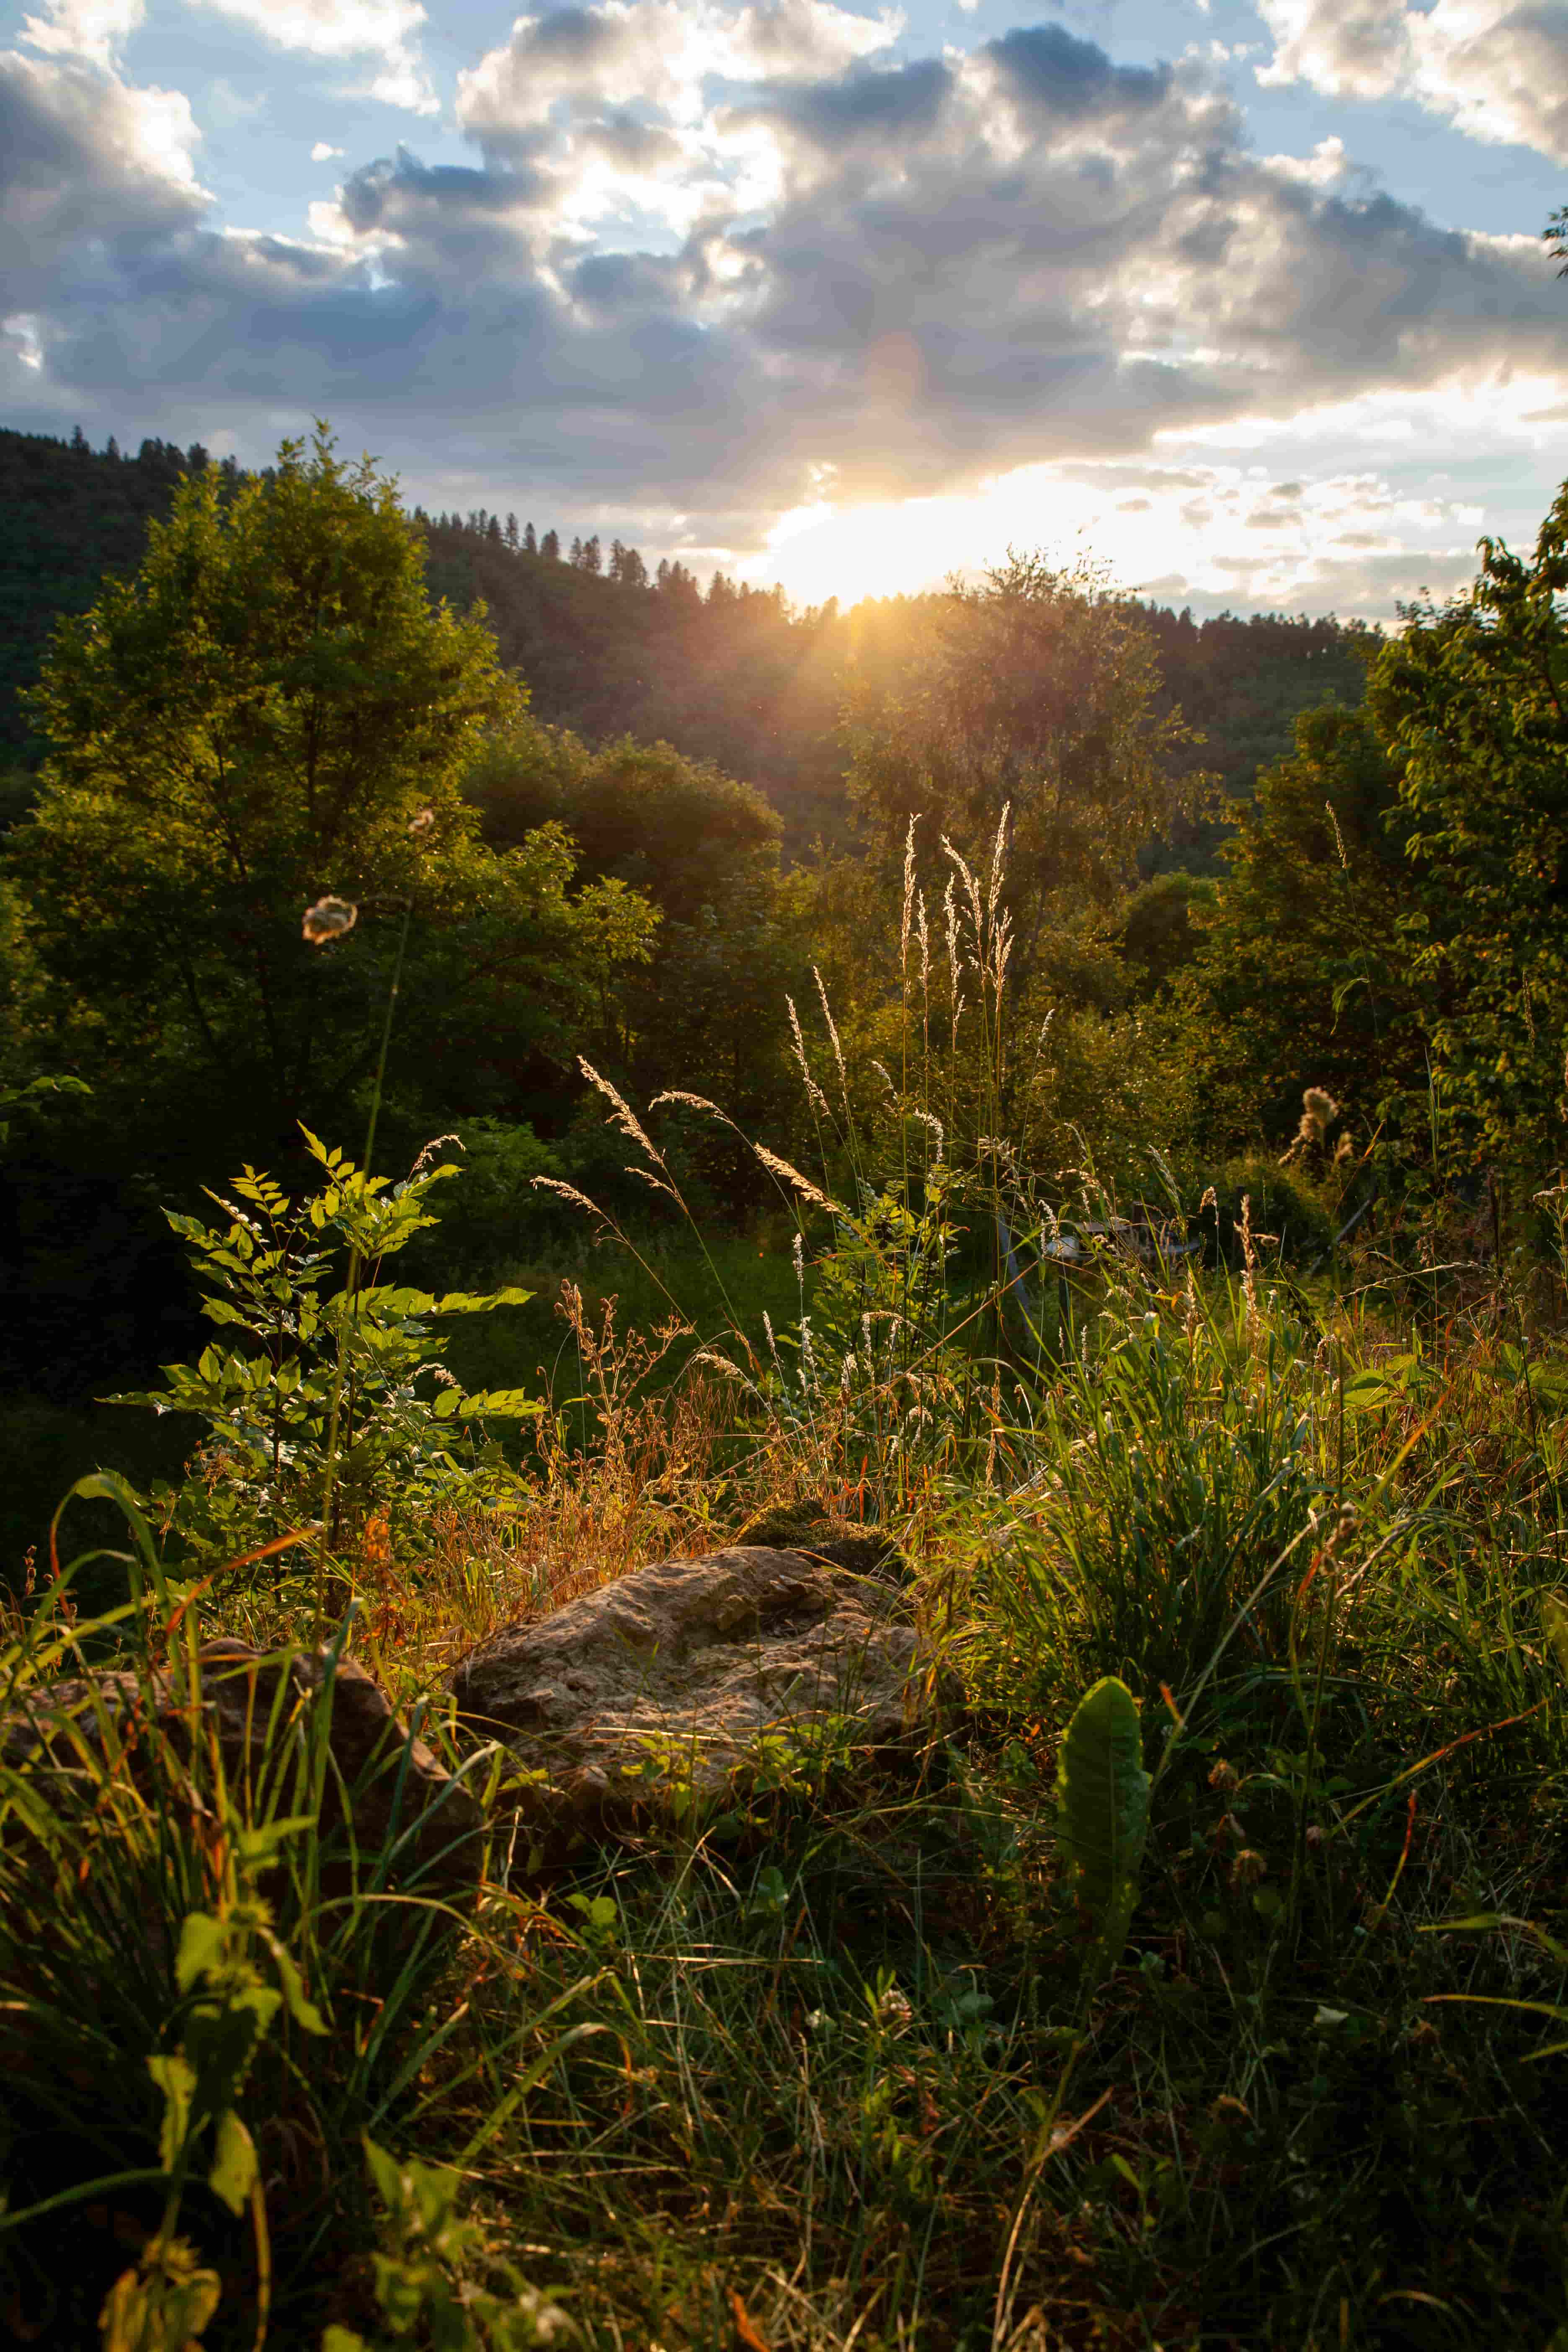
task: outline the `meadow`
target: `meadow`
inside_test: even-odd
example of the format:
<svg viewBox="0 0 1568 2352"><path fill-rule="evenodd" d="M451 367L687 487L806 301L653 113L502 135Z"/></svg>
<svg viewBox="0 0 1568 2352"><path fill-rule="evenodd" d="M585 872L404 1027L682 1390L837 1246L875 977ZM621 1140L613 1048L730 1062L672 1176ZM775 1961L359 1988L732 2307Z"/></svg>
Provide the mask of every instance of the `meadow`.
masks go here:
<svg viewBox="0 0 1568 2352"><path fill-rule="evenodd" d="M226 508L199 486L97 631L65 632L40 704L59 748L5 864L6 984L29 1058L5 1070L16 1198L153 1166L174 1255L138 1261L174 1357L5 1407L29 1461L0 1654L0 2316L18 2343L393 2351L582 2344L615 2352L930 2352L1568 2345L1562 2071L1567 2061L1568 1574L1563 1559L1568 1261L1555 910L1542 867L1473 845L1477 810L1549 810L1541 726L1458 788L1397 716L1469 691L1479 741L1510 620L1418 622L1380 656L1371 710L1314 712L1240 820L1221 885L1128 896L1158 777L1030 736L1030 660L985 675L1004 713L909 699L853 722L868 836L861 866L758 885L727 929L671 850L670 795L761 838L740 790L664 754L590 755L464 698L495 681L477 625L418 602L418 555L393 504L318 451ZM526 1837L527 1773L458 1720L447 1678L471 1646L654 1561L845 1524L873 1535L921 1641L919 1741L871 1749L847 1718L774 1744L718 1800L695 1790L547 1861ZM362 865L325 896L281 757L278 697L236 707L267 877L215 872L197 730L176 793L97 673L122 624L138 661L196 555L242 587L279 516L407 567L388 664L426 662L410 727L351 757ZM406 1831L361 1839L329 1738L353 1668L371 1675L478 1807L479 1866L458 1878ZM948 621L1075 641L1068 684L1148 699L1130 614L1083 584L1018 566ZM642 810L644 876L582 871L558 816L486 838L473 811L549 785L591 830ZM294 1663L235 1761L205 1644L224 1636ZM952 823L931 880L919 809L873 829L912 775ZM821 956L799 988L788 913Z"/></svg>

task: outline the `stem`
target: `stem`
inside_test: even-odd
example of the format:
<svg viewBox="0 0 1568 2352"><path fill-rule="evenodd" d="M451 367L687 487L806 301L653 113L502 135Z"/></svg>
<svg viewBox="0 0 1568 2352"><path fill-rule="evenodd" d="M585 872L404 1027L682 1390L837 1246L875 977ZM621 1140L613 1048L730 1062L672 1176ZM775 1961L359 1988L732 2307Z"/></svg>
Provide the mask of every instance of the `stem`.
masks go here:
<svg viewBox="0 0 1568 2352"><path fill-rule="evenodd" d="M384 1024L368 1124L363 1160L364 1173L369 1176L381 1102L391 1034L398 998L413 908L411 901L405 911Z"/></svg>
<svg viewBox="0 0 1568 2352"><path fill-rule="evenodd" d="M312 1648L320 1648L325 1622L327 1555L331 1537L331 1523L345 1355L343 1324L340 1321L337 1356L331 1404L324 1481L321 1538L318 1549ZM383 1092L389 1045L411 922L411 902L405 911L383 1029L367 1129L363 1172L369 1175ZM350 1312L363 1262L357 1244L351 1252L343 1296L346 1311Z"/></svg>

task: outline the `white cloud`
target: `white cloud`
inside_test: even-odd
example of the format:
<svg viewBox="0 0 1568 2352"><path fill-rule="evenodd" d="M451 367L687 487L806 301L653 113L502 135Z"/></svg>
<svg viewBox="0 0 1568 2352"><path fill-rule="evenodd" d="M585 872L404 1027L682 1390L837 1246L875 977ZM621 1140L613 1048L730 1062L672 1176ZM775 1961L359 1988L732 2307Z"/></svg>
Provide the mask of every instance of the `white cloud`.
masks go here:
<svg viewBox="0 0 1568 2352"><path fill-rule="evenodd" d="M1275 41L1275 55L1257 74L1264 87L1305 81L1327 94L1373 100L1410 99L1479 142L1528 144L1558 162L1568 161L1568 12L1559 0L1439 0L1429 9L1404 5L1405 0L1258 0Z"/></svg>
<svg viewBox="0 0 1568 2352"><path fill-rule="evenodd" d="M258 33L278 46L322 58L345 61L374 57L382 61L360 93L424 115L440 111L419 57L417 35L427 16L418 0L192 0ZM82 0L66 0L66 5L82 5Z"/></svg>
<svg viewBox="0 0 1568 2352"><path fill-rule="evenodd" d="M660 110L673 122L693 124L702 118L704 84L710 76L742 80L830 77L889 46L902 30L902 16L889 8L873 19L820 0L760 0L737 11L710 0L595 0L597 4L517 18L509 39L458 76L458 120L473 136L497 146L537 131L563 100L585 112L635 106Z"/></svg>
<svg viewBox="0 0 1568 2352"><path fill-rule="evenodd" d="M310 152L311 163L318 163L342 157L345 151L325 141L318 141L312 146Z"/></svg>
<svg viewBox="0 0 1568 2352"><path fill-rule="evenodd" d="M1258 155L1207 62L1125 68L1056 23L1016 29L969 51L889 62L895 24L810 1L740 10L702 0L612 0L521 20L461 83L473 165L428 165L405 148L346 173L304 240L211 228L195 176L190 109L174 93L131 91L97 66L47 58L0 63L0 238L9 221L18 271L0 345L0 379L73 416L156 389L159 412L187 438L234 431L251 453L315 413L389 457L436 504L496 503L620 517L667 510L670 536L803 579L811 560L844 566L817 593L847 593L857 547L905 577L917 546L982 562L1009 537L1064 538L1082 520L1132 584L1181 578L1198 593L1303 603L1409 592L1401 550L1436 568L1474 536L1466 513L1494 492L1464 472L1479 444L1510 454L1519 479L1552 461L1568 397L1568 312L1539 241L1446 232L1393 198L1331 137L1307 156ZM344 57L383 0L362 0L319 53ZM406 4L382 20L411 42L418 12Z"/></svg>
<svg viewBox="0 0 1568 2352"><path fill-rule="evenodd" d="M143 23L145 13L144 0L46 0L46 16L24 18L22 38L30 46L47 54L84 58L107 67L111 64L124 40Z"/></svg>

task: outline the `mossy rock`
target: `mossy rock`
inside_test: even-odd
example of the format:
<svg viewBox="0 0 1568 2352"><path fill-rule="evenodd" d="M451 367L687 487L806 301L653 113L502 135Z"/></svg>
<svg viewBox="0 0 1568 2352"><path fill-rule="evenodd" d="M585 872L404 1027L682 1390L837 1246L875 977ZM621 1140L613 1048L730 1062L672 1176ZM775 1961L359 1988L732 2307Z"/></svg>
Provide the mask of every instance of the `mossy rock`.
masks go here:
<svg viewBox="0 0 1568 2352"><path fill-rule="evenodd" d="M912 1572L905 1554L884 1528L833 1515L816 1502L806 1500L773 1507L749 1519L733 1537L734 1545L792 1550L852 1573L895 1582L906 1582Z"/></svg>

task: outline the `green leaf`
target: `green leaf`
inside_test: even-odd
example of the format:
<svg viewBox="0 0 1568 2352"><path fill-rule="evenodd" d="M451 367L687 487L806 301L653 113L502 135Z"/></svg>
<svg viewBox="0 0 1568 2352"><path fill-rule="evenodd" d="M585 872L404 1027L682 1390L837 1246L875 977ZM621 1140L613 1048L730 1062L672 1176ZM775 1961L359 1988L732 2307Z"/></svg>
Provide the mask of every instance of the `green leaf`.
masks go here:
<svg viewBox="0 0 1568 2352"><path fill-rule="evenodd" d="M433 1311L441 1315L482 1313L500 1306L520 1306L529 1303L536 1294L518 1287L505 1287L491 1293L480 1294L456 1292L445 1294L432 1303Z"/></svg>
<svg viewBox="0 0 1568 2352"><path fill-rule="evenodd" d="M208 2175L208 2187L237 2215L243 2210L258 2178L258 2162L255 2145L247 2129L235 2110L228 2109L219 2117L216 2127L215 2158Z"/></svg>
<svg viewBox="0 0 1568 2352"><path fill-rule="evenodd" d="M237 1858L247 1867L264 1866L274 1859L279 1847L290 1838L312 1830L316 1827L318 1817L312 1813L275 1819L266 1823L237 1830L236 1847Z"/></svg>
<svg viewBox="0 0 1568 2352"><path fill-rule="evenodd" d="M197 1912L187 1915L182 1927L176 1967L176 1981L182 1992L188 1992L198 1979L223 1961L230 1933L224 1924L212 1916Z"/></svg>
<svg viewBox="0 0 1568 2352"><path fill-rule="evenodd" d="M183 2151L188 2133L191 2107L196 2085L195 2071L181 2053L150 2054L146 2061L148 2072L164 2098L164 2109L160 2130L160 2161L165 2171L174 2172Z"/></svg>
<svg viewBox="0 0 1568 2352"><path fill-rule="evenodd" d="M100 1469L79 1479L71 1486L55 1516L51 1534L58 1526L66 1503L74 1497L109 1500L120 1508L130 1527L142 1569L145 1570L162 1607L168 1608L168 1599L163 1571L153 1534L142 1514L133 1489L119 1473ZM132 1592L140 1592L140 1579L133 1566L132 1578Z"/></svg>
<svg viewBox="0 0 1568 2352"><path fill-rule="evenodd" d="M1106 1676L1089 1692L1077 1708L1060 1748L1058 1780L1061 1846L1079 1901L1088 1916L1105 1967L1115 1967L1130 1928L1147 1832L1151 1781L1142 1763L1142 1725L1132 1696L1119 1679Z"/></svg>
<svg viewBox="0 0 1568 2352"><path fill-rule="evenodd" d="M460 1399L460 1409L465 1416L509 1416L531 1417L542 1412L542 1401L520 1389L507 1389L479 1392Z"/></svg>
<svg viewBox="0 0 1568 2352"><path fill-rule="evenodd" d="M295 1961L281 1944L272 1938L272 1953L283 1986L283 1996L291 2016L304 2031L319 2035L326 2034L327 2028L319 2010L306 1994L302 1977Z"/></svg>

